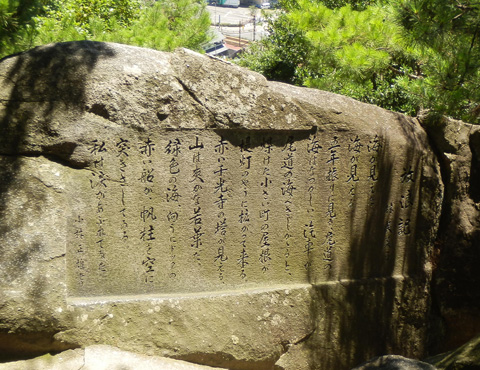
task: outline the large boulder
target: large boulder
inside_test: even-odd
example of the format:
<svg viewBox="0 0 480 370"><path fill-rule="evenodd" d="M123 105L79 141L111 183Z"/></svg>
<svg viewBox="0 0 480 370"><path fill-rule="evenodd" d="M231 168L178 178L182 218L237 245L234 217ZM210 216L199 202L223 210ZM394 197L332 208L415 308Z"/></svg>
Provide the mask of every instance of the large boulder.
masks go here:
<svg viewBox="0 0 480 370"><path fill-rule="evenodd" d="M378 354L395 353L418 358L424 355L429 314L433 246L440 219L443 191L439 167L426 135L417 120L334 94L265 81L261 75L183 49L171 54L116 44L76 42L43 46L0 61L0 69L0 353L10 358L99 344L112 345L120 349L234 369L347 369Z"/></svg>
<svg viewBox="0 0 480 370"><path fill-rule="evenodd" d="M432 142L440 162L445 189L444 204L438 238L435 244L435 266L434 283L435 289L434 306L440 318L440 330L436 331L432 349L438 353L455 349L480 333L480 271L478 267L480 263L480 126L474 125L443 117L439 118L426 115L420 118Z"/></svg>

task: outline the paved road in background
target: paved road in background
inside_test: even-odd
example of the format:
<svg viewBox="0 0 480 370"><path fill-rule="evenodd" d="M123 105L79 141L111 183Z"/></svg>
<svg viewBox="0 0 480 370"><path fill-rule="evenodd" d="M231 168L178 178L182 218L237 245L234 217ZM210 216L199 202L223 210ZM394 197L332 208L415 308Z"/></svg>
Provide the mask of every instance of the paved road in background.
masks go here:
<svg viewBox="0 0 480 370"><path fill-rule="evenodd" d="M238 25L240 22L244 24L252 21L253 17L252 18L251 10L247 7L243 7L233 8L208 5L207 8L210 13L211 17L212 24L225 24ZM258 16L260 13L258 11Z"/></svg>
<svg viewBox="0 0 480 370"><path fill-rule="evenodd" d="M255 28L253 24L253 17L250 8L244 7L233 8L214 6L209 5L207 8L210 13L212 24L221 33L226 36L241 37L242 39L253 40L258 40L265 36L265 32L262 25L257 23ZM259 9L256 14L257 18L257 22L261 14Z"/></svg>

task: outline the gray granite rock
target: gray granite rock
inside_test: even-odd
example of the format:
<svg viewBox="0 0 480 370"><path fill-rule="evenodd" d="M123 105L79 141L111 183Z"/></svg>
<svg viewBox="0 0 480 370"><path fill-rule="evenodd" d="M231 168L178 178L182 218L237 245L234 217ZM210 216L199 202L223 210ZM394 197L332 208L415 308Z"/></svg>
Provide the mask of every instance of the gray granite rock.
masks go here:
<svg viewBox="0 0 480 370"><path fill-rule="evenodd" d="M444 332L446 336L432 350L436 352L445 352L458 348L480 332L480 271L478 267L480 263L480 133L480 126L448 118L434 119L423 117L422 121L438 153L445 184L445 205L442 216L442 224L436 244L437 266L434 283L437 294L436 299L441 316L440 323L445 326L436 333L432 333L432 338L441 339Z"/></svg>
<svg viewBox="0 0 480 370"><path fill-rule="evenodd" d="M260 75L222 61L185 50L168 53L115 44L76 42L44 46L0 60L0 354L28 356L104 343L128 351L232 369L347 369L379 353L394 352L417 358L424 355L429 314L433 246L440 219L443 189L439 166L427 136L417 120L330 93L269 82Z"/></svg>

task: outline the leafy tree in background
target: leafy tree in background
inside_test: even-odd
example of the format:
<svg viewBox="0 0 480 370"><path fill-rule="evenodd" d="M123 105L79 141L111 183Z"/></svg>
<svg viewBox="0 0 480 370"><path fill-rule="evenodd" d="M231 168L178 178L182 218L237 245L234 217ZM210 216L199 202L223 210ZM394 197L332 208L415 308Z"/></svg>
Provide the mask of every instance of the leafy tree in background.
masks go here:
<svg viewBox="0 0 480 370"><path fill-rule="evenodd" d="M287 13L283 13L278 17L268 19L267 30L270 36L258 42L251 44L251 47L244 52L239 63L240 64L261 73L270 79L278 81L300 85L303 85L303 79L300 75L300 71L304 65L308 62L309 55L312 47L304 32L298 29L285 14Z"/></svg>
<svg viewBox="0 0 480 370"><path fill-rule="evenodd" d="M198 51L202 51L202 45L206 44L212 37L209 30L210 26L210 16L206 7L206 2L197 0L164 0L155 3L154 5L145 9L136 20L132 23L131 27L121 29L117 32L113 32L109 35L105 34L105 38L98 38L103 41L110 41L147 47L155 49L170 51L178 47L184 47Z"/></svg>
<svg viewBox="0 0 480 370"><path fill-rule="evenodd" d="M197 50L210 39L209 29L210 21L205 2L198 0L164 0L160 1L144 0L36 0L24 1L0 0L0 22L8 25L0 35L0 56L27 49L34 46L54 42L81 40L109 41L147 47L162 50L172 50L177 47L185 47ZM30 9L27 17L20 17L19 9Z"/></svg>
<svg viewBox="0 0 480 370"><path fill-rule="evenodd" d="M480 124L480 0L400 0L395 2L396 18L403 30L403 35L406 40L420 49L423 57L422 72L425 76L424 80L411 84L410 88L423 102L425 106L439 113L448 115L474 123Z"/></svg>
<svg viewBox="0 0 480 370"><path fill-rule="evenodd" d="M387 108L411 114L415 114L419 106L418 101L405 87L409 80L420 78L416 74L418 56L413 49L404 44L399 36L401 28L390 19L389 6L365 6L365 2L354 2L354 6L365 8L361 11L354 10L351 4L331 9L322 2L307 0L289 0L284 9L276 18L270 20L270 36L255 45L245 53L240 63L264 74L267 78L321 89L338 93Z"/></svg>
<svg viewBox="0 0 480 370"><path fill-rule="evenodd" d="M344 0L283 0L283 11L269 20L270 36L255 44L244 54L240 63L261 73L271 79L317 88L342 94L389 109L413 115L423 108L479 124L480 106L480 28L480 2L472 0L380 0L374 1Z"/></svg>
<svg viewBox="0 0 480 370"><path fill-rule="evenodd" d="M0 56L7 55L29 47L30 45L31 33L34 23L33 18L38 15L43 13L43 7L47 4L47 0L0 0Z"/></svg>
<svg viewBox="0 0 480 370"><path fill-rule="evenodd" d="M327 7L331 9L333 9L340 8L345 6L349 6L354 10L365 10L368 6L376 4L378 2L375 0L325 0L321 2Z"/></svg>
<svg viewBox="0 0 480 370"><path fill-rule="evenodd" d="M95 39L104 33L112 33L123 27L128 27L138 15L140 9L140 5L137 0L122 0L118 1L114 0L71 0L61 1L51 0L49 4L44 8L44 13L34 18L34 31L31 41L33 45L45 44L53 42L67 41L89 39Z"/></svg>

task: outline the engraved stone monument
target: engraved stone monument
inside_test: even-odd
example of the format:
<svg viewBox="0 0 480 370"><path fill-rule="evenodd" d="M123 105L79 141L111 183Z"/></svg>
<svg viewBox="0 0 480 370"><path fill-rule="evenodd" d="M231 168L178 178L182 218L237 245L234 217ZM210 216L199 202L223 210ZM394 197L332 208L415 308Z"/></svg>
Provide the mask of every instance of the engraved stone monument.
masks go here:
<svg viewBox="0 0 480 370"><path fill-rule="evenodd" d="M0 266L0 349L27 354L100 344L114 345L122 349L234 369L345 369L387 351L409 356L423 355L430 293L432 243L437 229L443 190L437 163L424 132L414 119L333 94L268 82L261 76L225 62L183 50L170 54L115 44L80 42L46 46L0 61L0 243L3 257Z"/></svg>

